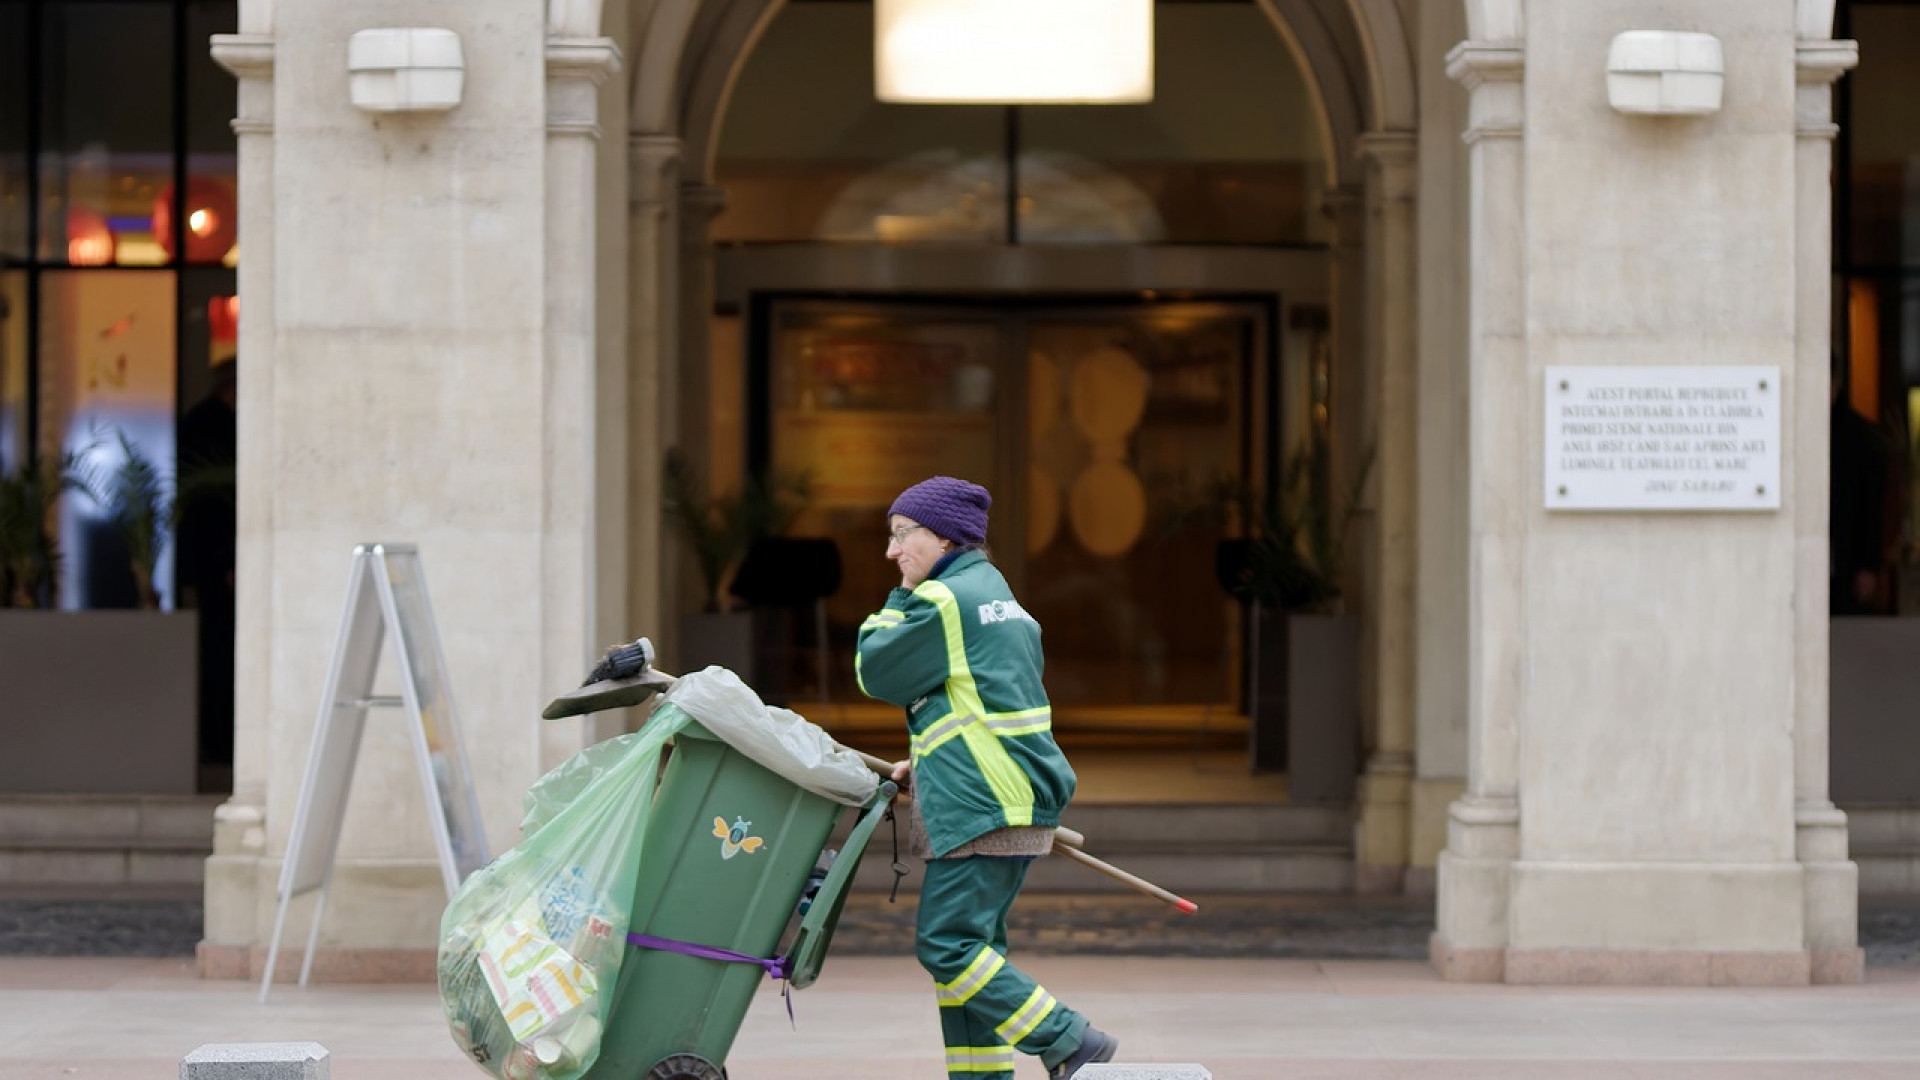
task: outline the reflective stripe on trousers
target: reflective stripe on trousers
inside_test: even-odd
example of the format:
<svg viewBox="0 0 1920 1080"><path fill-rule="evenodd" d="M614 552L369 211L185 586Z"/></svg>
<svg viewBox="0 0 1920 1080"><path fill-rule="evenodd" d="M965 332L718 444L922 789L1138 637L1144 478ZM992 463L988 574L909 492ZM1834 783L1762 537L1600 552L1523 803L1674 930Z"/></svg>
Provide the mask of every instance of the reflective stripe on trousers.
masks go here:
<svg viewBox="0 0 1920 1080"><path fill-rule="evenodd" d="M988 1076L1012 1077L1015 1050L1040 1057L1050 1066L1058 1043L1061 1059L1077 1045L1087 1020L1061 1003L1006 959L1006 915L1026 876L1030 859L976 857L928 861L919 903L916 955L934 980L950 1080L976 1080Z"/></svg>

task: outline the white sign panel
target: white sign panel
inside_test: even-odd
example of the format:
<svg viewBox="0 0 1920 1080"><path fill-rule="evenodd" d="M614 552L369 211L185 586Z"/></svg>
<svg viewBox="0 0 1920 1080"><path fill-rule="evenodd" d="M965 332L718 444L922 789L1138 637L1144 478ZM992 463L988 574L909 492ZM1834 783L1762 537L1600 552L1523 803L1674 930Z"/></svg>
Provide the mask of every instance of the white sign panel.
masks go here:
<svg viewBox="0 0 1920 1080"><path fill-rule="evenodd" d="M1677 366L1547 367L1545 382L1545 506L1551 510L1767 511L1780 507L1781 400L1778 366Z"/></svg>
<svg viewBox="0 0 1920 1080"><path fill-rule="evenodd" d="M277 967L279 943L292 899L318 889L300 974L300 986L307 986L347 808L347 797L371 708L404 709L430 816L447 895L451 898L462 881L489 861L477 795L465 755L419 555L412 545L372 544L355 547L346 602L278 885L279 904L259 998L265 1002ZM377 697L373 692L385 640L395 638L402 694Z"/></svg>

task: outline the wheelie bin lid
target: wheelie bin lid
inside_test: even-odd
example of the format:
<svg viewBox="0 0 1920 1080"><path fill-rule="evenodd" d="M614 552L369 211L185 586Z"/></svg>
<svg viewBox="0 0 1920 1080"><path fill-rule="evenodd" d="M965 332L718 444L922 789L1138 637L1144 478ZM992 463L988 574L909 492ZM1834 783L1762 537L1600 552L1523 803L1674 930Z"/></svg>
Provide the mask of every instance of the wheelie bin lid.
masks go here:
<svg viewBox="0 0 1920 1080"><path fill-rule="evenodd" d="M866 806L873 798L879 779L855 752L838 745L825 731L792 711L766 705L733 671L716 665L681 676L661 698L661 709L670 705L683 710L702 726L749 759L813 793L849 806Z"/></svg>

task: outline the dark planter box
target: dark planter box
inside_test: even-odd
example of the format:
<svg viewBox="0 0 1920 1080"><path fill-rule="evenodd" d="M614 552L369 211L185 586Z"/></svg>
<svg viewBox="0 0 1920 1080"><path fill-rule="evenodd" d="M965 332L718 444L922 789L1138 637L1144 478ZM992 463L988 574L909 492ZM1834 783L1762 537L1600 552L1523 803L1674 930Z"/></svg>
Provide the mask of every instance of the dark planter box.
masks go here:
<svg viewBox="0 0 1920 1080"><path fill-rule="evenodd" d="M198 754L196 613L100 609L80 612L0 610L0 695L4 695L6 752L0 755L0 793L133 794L193 794L197 789Z"/></svg>
<svg viewBox="0 0 1920 1080"><path fill-rule="evenodd" d="M1358 619L1354 616L1261 612L1255 653L1250 754L1255 771L1286 771L1291 801L1302 803L1349 803L1355 798L1359 755Z"/></svg>
<svg viewBox="0 0 1920 1080"><path fill-rule="evenodd" d="M1920 701L1920 619L1897 618L1835 617L1830 622L1830 698L1829 743L1831 798L1845 804L1910 804L1920 800L1920 724L1914 723L1914 709Z"/></svg>

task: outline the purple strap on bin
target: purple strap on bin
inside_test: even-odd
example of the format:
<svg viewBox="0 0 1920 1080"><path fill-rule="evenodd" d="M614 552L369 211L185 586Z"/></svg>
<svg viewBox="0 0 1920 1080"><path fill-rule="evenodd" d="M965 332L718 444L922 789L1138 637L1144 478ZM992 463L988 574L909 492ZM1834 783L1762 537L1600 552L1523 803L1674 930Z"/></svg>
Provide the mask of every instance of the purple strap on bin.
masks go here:
<svg viewBox="0 0 1920 1080"><path fill-rule="evenodd" d="M631 932L626 936L630 945L725 962L746 963L761 966L773 979L786 980L791 970L789 957L762 958L722 948L706 946ZM792 999L789 984L782 988L790 1023L794 1022Z"/></svg>
<svg viewBox="0 0 1920 1080"><path fill-rule="evenodd" d="M763 967L769 976L776 979L786 979L790 971L789 959L785 957L761 958L727 949L701 945L637 933L629 933L626 938L631 945L721 961L754 964Z"/></svg>

